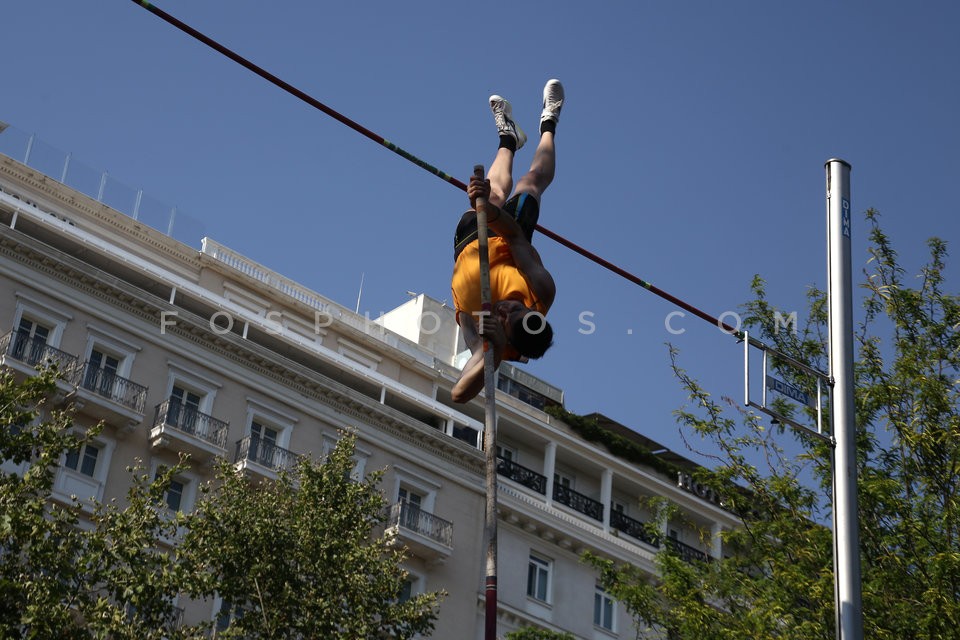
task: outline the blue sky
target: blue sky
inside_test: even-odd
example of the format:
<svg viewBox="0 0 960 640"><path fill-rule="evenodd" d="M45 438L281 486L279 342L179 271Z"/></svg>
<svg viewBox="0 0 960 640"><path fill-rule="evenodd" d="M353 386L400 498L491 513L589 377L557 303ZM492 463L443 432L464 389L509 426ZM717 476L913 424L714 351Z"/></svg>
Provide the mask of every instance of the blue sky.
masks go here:
<svg viewBox="0 0 960 640"><path fill-rule="evenodd" d="M520 126L535 132L544 80L555 76L565 83L568 98L558 130L558 174L542 203L541 224L715 316L739 309L754 273L766 277L772 301L803 316L806 287L826 283L824 161L841 156L853 165L854 267L858 273L867 260L862 210L874 206L909 269L921 264L930 235L955 243L960 234L956 187L960 182L960 83L960 5L954 2L643 2L465 3L160 0L155 4L411 153L465 181L475 163L489 164L498 142L486 98L495 92L510 98ZM375 316L408 300L407 290L449 300L452 230L466 204L465 194L258 78L126 0L10 0L3 9L6 62L0 85L0 119L171 205L196 222L195 248L203 233L353 309L363 279L361 310ZM674 306L542 237L536 243L559 288L551 318L557 332L555 349L528 370L565 389L568 409L582 413L600 411L680 451L683 447L673 414L685 397L670 372L666 342L680 348L682 364L717 397L742 398L742 352L734 340L695 317L674 318L675 336L664 325ZM532 143L517 156L517 177L532 158ZM956 265L947 274L956 291Z"/></svg>

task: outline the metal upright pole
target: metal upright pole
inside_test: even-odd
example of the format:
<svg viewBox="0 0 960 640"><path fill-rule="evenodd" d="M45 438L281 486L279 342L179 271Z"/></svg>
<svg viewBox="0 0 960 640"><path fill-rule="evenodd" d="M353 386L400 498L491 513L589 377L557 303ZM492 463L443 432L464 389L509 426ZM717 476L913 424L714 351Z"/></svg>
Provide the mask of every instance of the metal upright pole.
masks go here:
<svg viewBox="0 0 960 640"><path fill-rule="evenodd" d="M838 640L863 640L863 635L857 482L857 461L854 393L854 376L851 244L850 167L844 160L830 159L826 164L829 306L829 347L830 373L833 383L831 410L835 442L833 473L833 516L835 556L835 588Z"/></svg>
<svg viewBox="0 0 960 640"><path fill-rule="evenodd" d="M496 374L493 350L485 339L483 344L484 354L485 423L484 432L485 467L486 475L485 536L487 542L485 592L485 640L496 640L497 608L497 483L496 456ZM481 311L485 317L492 314L486 202L478 197L476 204L481 286ZM474 175L483 179L485 168L481 165L474 165Z"/></svg>

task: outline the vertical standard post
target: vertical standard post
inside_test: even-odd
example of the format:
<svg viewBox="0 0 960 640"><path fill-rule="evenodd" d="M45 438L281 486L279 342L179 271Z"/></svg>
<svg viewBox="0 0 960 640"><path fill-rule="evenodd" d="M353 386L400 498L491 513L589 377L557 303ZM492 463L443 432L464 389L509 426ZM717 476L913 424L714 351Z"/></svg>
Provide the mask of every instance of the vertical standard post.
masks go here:
<svg viewBox="0 0 960 640"><path fill-rule="evenodd" d="M73 154L68 152L66 156L64 164L60 181L61 183L66 184L66 179L72 155Z"/></svg>
<svg viewBox="0 0 960 640"><path fill-rule="evenodd" d="M167 231L167 235L172 237L172 233L174 225L177 212L177 208L173 207L170 214Z"/></svg>
<svg viewBox="0 0 960 640"><path fill-rule="evenodd" d="M749 349L750 345L748 332L744 331L743 335L744 351L744 406L746 407L750 406L750 394L749 383L750 379L749 372L749 355L750 357Z"/></svg>
<svg viewBox="0 0 960 640"><path fill-rule="evenodd" d="M103 198L106 184L106 181L108 176L107 172L103 172L101 178L98 190L97 201L103 202Z"/></svg>
<svg viewBox="0 0 960 640"><path fill-rule="evenodd" d="M36 136L36 134L31 134L29 137L25 153L23 164L29 166L30 157L31 157L32 150Z"/></svg>
<svg viewBox="0 0 960 640"><path fill-rule="evenodd" d="M485 640L496 640L497 604L497 484L496 455L496 375L493 349L484 339L484 377L485 411L484 439L486 480L485 537L487 542L485 592ZM477 198L476 204L481 286L482 317L492 316L486 201ZM474 165L474 175L483 179L485 168L481 165Z"/></svg>
<svg viewBox="0 0 960 640"><path fill-rule="evenodd" d="M837 626L837 639L842 640L863 640L863 632L857 486L857 467L854 406L852 277L851 246L850 165L843 160L831 159L826 164L829 306L829 349L830 373L833 383L831 410L835 442L833 473L833 505Z"/></svg>

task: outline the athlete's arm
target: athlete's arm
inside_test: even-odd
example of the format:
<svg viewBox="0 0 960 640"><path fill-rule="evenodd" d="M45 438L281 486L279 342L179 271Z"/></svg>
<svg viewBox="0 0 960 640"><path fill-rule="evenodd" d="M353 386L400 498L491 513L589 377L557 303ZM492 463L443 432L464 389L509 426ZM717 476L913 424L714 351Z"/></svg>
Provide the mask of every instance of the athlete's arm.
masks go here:
<svg viewBox="0 0 960 640"><path fill-rule="evenodd" d="M483 388L485 382L484 359L484 337L488 338L494 353L494 366L498 367L502 359L502 354L506 341L501 324L492 318L489 314L481 320L483 336L478 332L476 323L471 315L467 313L457 313L458 323L462 329L465 342L472 353L462 370L460 377L452 389L452 399L458 403L465 403L476 397Z"/></svg>

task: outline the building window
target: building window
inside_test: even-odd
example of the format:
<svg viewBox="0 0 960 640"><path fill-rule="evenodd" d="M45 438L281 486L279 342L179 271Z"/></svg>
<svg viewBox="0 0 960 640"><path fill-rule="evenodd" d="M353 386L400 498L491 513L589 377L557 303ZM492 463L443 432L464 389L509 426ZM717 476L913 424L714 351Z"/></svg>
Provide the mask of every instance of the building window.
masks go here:
<svg viewBox="0 0 960 640"><path fill-rule="evenodd" d="M171 477L169 484L166 488L162 497L163 502L171 514L176 512L189 513L193 510L196 497L196 488L200 483L199 478L188 470L184 470ZM169 466L161 461L156 461L151 465L153 477L156 481L169 471Z"/></svg>
<svg viewBox="0 0 960 640"><path fill-rule="evenodd" d="M372 452L361 447L355 442L353 456L354 466L350 474L350 478L355 481L361 481L364 477L366 462ZM321 448L322 460L326 461L338 444L339 440L330 434L324 434L322 437L322 443Z"/></svg>
<svg viewBox="0 0 960 640"><path fill-rule="evenodd" d="M480 436L481 436L481 432L469 426L453 423L451 434L454 438L458 439L478 448L482 448Z"/></svg>
<svg viewBox="0 0 960 640"><path fill-rule="evenodd" d="M106 352L95 346L90 353L83 383L84 387L106 397L113 397L122 359Z"/></svg>
<svg viewBox="0 0 960 640"><path fill-rule="evenodd" d="M37 364L43 360L50 335L50 328L24 316L20 319L17 329L12 341L11 356L19 360L32 365Z"/></svg>
<svg viewBox="0 0 960 640"><path fill-rule="evenodd" d="M422 511L430 514L434 513L435 502L437 493L441 487L440 483L423 472L397 465L393 465L396 476L394 492L397 502L401 503L412 508L402 510L409 513Z"/></svg>
<svg viewBox="0 0 960 640"><path fill-rule="evenodd" d="M86 349L87 371L84 380L84 386L92 390L111 389L117 384L117 378L125 378L130 375L135 355L141 348L106 331L94 327L88 326L89 335Z"/></svg>
<svg viewBox="0 0 960 640"><path fill-rule="evenodd" d="M37 364L46 354L45 346L58 347L65 326L72 316L56 309L41 301L20 293L15 293L18 300L13 323L15 330L15 348L24 349L19 353L13 353L9 354L32 364ZM30 362L25 356L37 355L36 362ZM31 352L31 347L37 350Z"/></svg>
<svg viewBox="0 0 960 640"><path fill-rule="evenodd" d="M185 433L219 444L225 443L227 423L216 419L212 414L214 400L221 383L198 372L180 365L168 360L169 371L166 386L166 400L164 413L160 418L167 424Z"/></svg>
<svg viewBox="0 0 960 640"><path fill-rule="evenodd" d="M66 456L65 467L78 472L91 478L95 477L96 467L100 452L100 448L94 444L86 443L79 448L69 451Z"/></svg>
<svg viewBox="0 0 960 640"><path fill-rule="evenodd" d="M420 515L423 505L425 496L405 486L400 486L398 493L398 500L403 506L400 511L400 525L410 530L419 532L421 530L420 523Z"/></svg>
<svg viewBox="0 0 960 640"><path fill-rule="evenodd" d="M549 594L551 563L535 555L531 554L529 558L528 570L527 595L543 602L549 602Z"/></svg>
<svg viewBox="0 0 960 640"><path fill-rule="evenodd" d="M567 489L573 489L574 485L574 481L573 476L562 472L558 472L554 474L554 486L560 486Z"/></svg>
<svg viewBox="0 0 960 640"><path fill-rule="evenodd" d="M174 511L179 511L181 506L185 487L184 483L173 478L164 496L166 502L169 508Z"/></svg>
<svg viewBox="0 0 960 640"><path fill-rule="evenodd" d="M413 581L410 577L406 577L401 584L400 593L398 597L398 602L402 603L406 602L411 599L413 592Z"/></svg>
<svg viewBox="0 0 960 640"><path fill-rule="evenodd" d="M96 348L91 351L89 360L92 368L97 369L101 369L110 374L117 375L120 365L120 358L107 354Z"/></svg>
<svg viewBox="0 0 960 640"><path fill-rule="evenodd" d="M234 620L238 620L243 614L243 609L238 605L234 605L229 601L225 600L221 600L214 626L215 632L219 632L226 631Z"/></svg>
<svg viewBox="0 0 960 640"><path fill-rule="evenodd" d="M420 508L423 505L424 495L404 486L401 486L398 491L398 501Z"/></svg>
<svg viewBox="0 0 960 640"><path fill-rule="evenodd" d="M45 344L50 334L50 328L32 320L26 317L21 317L18 327L18 333L24 334L31 338L35 338Z"/></svg>
<svg viewBox="0 0 960 640"><path fill-rule="evenodd" d="M255 420L251 424L251 437L249 449L249 459L271 468L276 467L277 446L280 431Z"/></svg>
<svg viewBox="0 0 960 640"><path fill-rule="evenodd" d="M542 410L547 406L556 406L558 403L514 380L504 375L499 375L497 385L498 389L516 398L525 403L538 409Z"/></svg>
<svg viewBox="0 0 960 640"><path fill-rule="evenodd" d="M614 631L615 607L615 601L598 585L595 590L594 605L594 625L610 631Z"/></svg>
<svg viewBox="0 0 960 640"><path fill-rule="evenodd" d="M397 600L400 604L406 602L423 591L423 578L407 569L407 574L401 584L401 588Z"/></svg>
<svg viewBox="0 0 960 640"><path fill-rule="evenodd" d="M518 455L517 451L513 448L508 446L497 444L497 453L498 457L507 461L514 462L518 462Z"/></svg>
<svg viewBox="0 0 960 640"><path fill-rule="evenodd" d="M102 436L93 441L81 443L77 448L66 452L62 458L61 467L56 476L53 492L56 499L73 502L73 495L81 501L85 509L90 507L89 498L100 499L109 473L112 454L116 442Z"/></svg>
<svg viewBox="0 0 960 640"><path fill-rule="evenodd" d="M196 431L202 398L200 395L175 384L171 390L169 407L167 413L167 422L188 433L195 433Z"/></svg>
<svg viewBox="0 0 960 640"><path fill-rule="evenodd" d="M187 483L181 478L172 478L169 485L164 493L163 499L169 509L174 512L180 511L184 501L185 491ZM166 472L166 468L162 466L157 468L155 479L157 479Z"/></svg>
<svg viewBox="0 0 960 640"><path fill-rule="evenodd" d="M278 471L288 469L295 465L297 457L288 450L294 426L298 419L278 408L248 397L248 415L247 419L249 438L246 459L270 469Z"/></svg>

